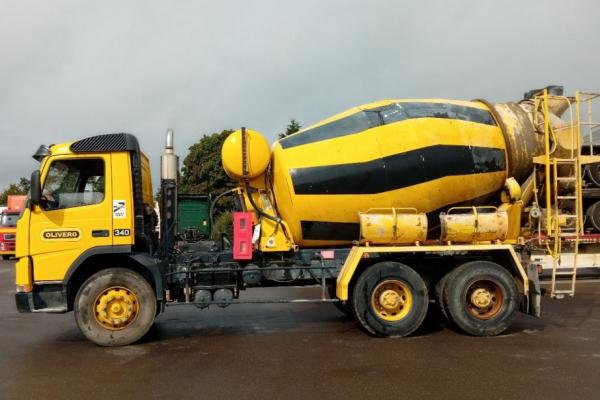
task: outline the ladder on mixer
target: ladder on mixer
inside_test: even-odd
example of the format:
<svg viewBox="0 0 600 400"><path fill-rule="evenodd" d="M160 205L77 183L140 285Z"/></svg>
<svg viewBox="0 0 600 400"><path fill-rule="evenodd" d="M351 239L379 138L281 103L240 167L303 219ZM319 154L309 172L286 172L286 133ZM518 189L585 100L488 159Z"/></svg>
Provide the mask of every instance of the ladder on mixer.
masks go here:
<svg viewBox="0 0 600 400"><path fill-rule="evenodd" d="M543 118L543 124L545 147L545 155L533 159L537 164L541 164L544 168L544 179L546 203L545 214L546 219L545 230L547 239L552 238L552 249L548 248L553 258L553 263L551 283L551 297L562 298L566 295L574 296L577 271L580 237L583 233L582 157L581 152L582 142L580 110L582 93L578 92L574 98L562 96L549 95L546 88L542 94L534 98L534 124L538 127L540 113ZM566 139L571 141L571 149L570 154L556 157L554 143L551 147L551 136L555 142L557 132L552 130L548 108L548 101L555 99L569 102L570 123L560 128L570 133ZM565 246L571 246L573 254L573 264L567 267L561 267L561 256ZM598 96L592 97L588 94L584 94L587 103ZM588 122L591 123L591 103L588 107ZM593 126L590 126L590 150L591 146ZM595 157L589 155L589 162ZM569 242L565 241L566 236L570 238ZM576 117L572 115L575 107Z"/></svg>
<svg viewBox="0 0 600 400"><path fill-rule="evenodd" d="M574 296L575 289L580 236L583 232L582 205L582 171L579 156L565 159L552 158L553 195L554 203L552 209L554 214L553 240L554 248L551 287L551 297L561 298L565 295ZM573 249L573 264L569 267L560 267L561 257L565 243L563 237L575 238L569 243ZM565 203L569 205L569 209L575 213L561 213L562 209L566 208Z"/></svg>

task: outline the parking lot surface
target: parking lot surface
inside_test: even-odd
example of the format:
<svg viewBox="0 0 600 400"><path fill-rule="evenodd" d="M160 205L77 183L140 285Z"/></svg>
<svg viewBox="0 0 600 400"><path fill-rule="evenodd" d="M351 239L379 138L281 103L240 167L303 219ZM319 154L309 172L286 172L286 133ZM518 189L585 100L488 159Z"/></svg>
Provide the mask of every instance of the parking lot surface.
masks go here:
<svg viewBox="0 0 600 400"><path fill-rule="evenodd" d="M509 331L497 337L487 338L469 337L444 327L432 316L414 336L400 339L378 339L367 336L356 324L329 304L276 305L234 305L224 309L198 310L191 306L169 307L141 343L123 348L101 348L85 340L76 327L72 314L17 314L14 304L14 270L12 262L0 262L0 398L13 399L177 398L228 399L404 398L491 399L600 399L600 282L580 283L575 298L560 300L542 299L543 316L539 319L520 314ZM276 298L306 295L319 288L248 290L243 296L270 296Z"/></svg>

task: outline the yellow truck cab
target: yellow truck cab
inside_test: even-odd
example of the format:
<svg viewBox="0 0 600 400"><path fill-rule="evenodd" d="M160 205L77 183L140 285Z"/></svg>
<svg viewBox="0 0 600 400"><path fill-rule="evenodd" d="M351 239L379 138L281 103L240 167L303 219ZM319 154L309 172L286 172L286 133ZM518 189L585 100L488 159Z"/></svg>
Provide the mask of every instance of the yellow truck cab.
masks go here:
<svg viewBox="0 0 600 400"><path fill-rule="evenodd" d="M148 158L141 153L136 137L128 134L112 134L88 138L74 142L40 147L33 157L40 162L40 169L32 174L31 198L17 226L16 300L19 311L42 312L64 312L73 310L77 291L86 280L100 270L109 267L121 267L137 272L146 278L158 300L162 299L162 279L154 259L150 257L157 243L155 235L156 215L153 209L153 200Z"/></svg>

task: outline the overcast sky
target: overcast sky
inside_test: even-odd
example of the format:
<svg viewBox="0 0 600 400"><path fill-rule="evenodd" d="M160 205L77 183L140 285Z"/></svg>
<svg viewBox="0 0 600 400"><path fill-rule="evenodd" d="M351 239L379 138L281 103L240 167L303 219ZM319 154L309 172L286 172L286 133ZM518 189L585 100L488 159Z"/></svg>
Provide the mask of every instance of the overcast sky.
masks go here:
<svg viewBox="0 0 600 400"><path fill-rule="evenodd" d="M101 133L130 132L137 135L144 151L151 157L155 178L165 130L171 126L175 131L176 147L181 157L202 134L244 125L263 132L271 142L293 116L305 126L353 106L385 98L449 97L462 99L483 98L493 101L519 100L525 90L560 83L569 91L580 89L600 92L600 1L397 1L275 1L0 1L0 187L29 174L38 164L29 157L41 143L56 143Z"/></svg>

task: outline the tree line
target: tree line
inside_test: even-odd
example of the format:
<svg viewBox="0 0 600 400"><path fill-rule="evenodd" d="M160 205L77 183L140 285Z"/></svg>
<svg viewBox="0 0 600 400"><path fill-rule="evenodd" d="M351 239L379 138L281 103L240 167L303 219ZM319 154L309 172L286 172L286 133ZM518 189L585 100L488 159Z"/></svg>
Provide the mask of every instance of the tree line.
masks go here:
<svg viewBox="0 0 600 400"><path fill-rule="evenodd" d="M18 182L9 184L0 194L0 205L7 205L7 200L9 195L24 195L28 193L30 187L30 183L29 178L21 177Z"/></svg>

